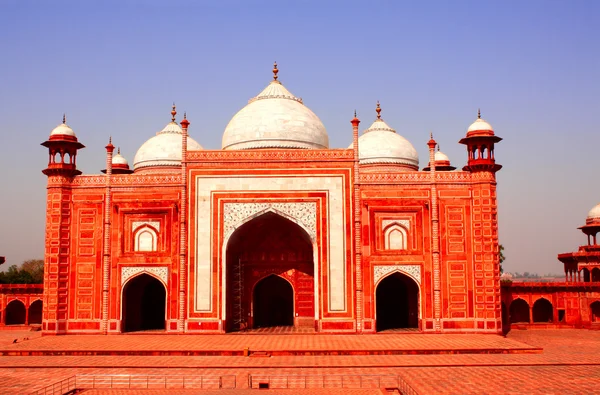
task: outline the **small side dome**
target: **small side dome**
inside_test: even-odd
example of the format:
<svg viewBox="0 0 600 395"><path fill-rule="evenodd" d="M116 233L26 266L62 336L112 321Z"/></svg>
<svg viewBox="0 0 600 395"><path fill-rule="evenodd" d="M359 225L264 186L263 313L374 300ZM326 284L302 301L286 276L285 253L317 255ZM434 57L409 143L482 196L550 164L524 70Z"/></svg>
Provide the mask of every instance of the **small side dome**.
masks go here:
<svg viewBox="0 0 600 395"><path fill-rule="evenodd" d="M451 165L449 158L447 155L440 151L439 144L438 146L438 151L435 152L434 157L435 163L435 167L436 171L449 171L454 170L457 168ZM428 166L423 169L425 171L430 171L431 164L428 162Z"/></svg>
<svg viewBox="0 0 600 395"><path fill-rule="evenodd" d="M295 96L285 88L277 78L278 69L276 63L273 70L274 79L264 90L255 97L249 100L248 104L235 114L226 127L222 139L222 149L227 150L260 149L274 149L278 148L291 149L327 149L329 145L328 134L321 120L303 103L302 99Z"/></svg>
<svg viewBox="0 0 600 395"><path fill-rule="evenodd" d="M596 223L600 223L600 204L599 204L595 206L588 212L586 220L586 224Z"/></svg>
<svg viewBox="0 0 600 395"><path fill-rule="evenodd" d="M117 153L113 155L112 162L112 174L129 174L133 172L130 168L128 162L125 157L121 155L119 147ZM100 171L103 173L106 173L106 169Z"/></svg>
<svg viewBox="0 0 600 395"><path fill-rule="evenodd" d="M478 109L478 117L469 127L467 131L467 137L478 136L494 136L494 131L491 125L486 121L481 118L481 113Z"/></svg>
<svg viewBox="0 0 600 395"><path fill-rule="evenodd" d="M158 167L169 167L181 165L182 146L182 136L183 132L181 128L175 121L175 106L173 106L171 122L167 125L153 137L146 141L138 150L134 158L134 170L137 171L143 168ZM201 145L188 136L187 141L187 149L190 151L203 149Z"/></svg>
<svg viewBox="0 0 600 395"><path fill-rule="evenodd" d="M406 170L418 170L419 163L418 154L413 145L406 139L389 126L381 117L381 109L378 101L376 110L377 114L377 118L374 122L359 138L359 161L361 165L383 164L390 165L395 165ZM353 148L351 143L349 148Z"/></svg>
<svg viewBox="0 0 600 395"><path fill-rule="evenodd" d="M66 122L66 115L63 115L63 122L53 129L50 134L50 137L57 136L65 136L76 137L76 135L72 128L67 125Z"/></svg>

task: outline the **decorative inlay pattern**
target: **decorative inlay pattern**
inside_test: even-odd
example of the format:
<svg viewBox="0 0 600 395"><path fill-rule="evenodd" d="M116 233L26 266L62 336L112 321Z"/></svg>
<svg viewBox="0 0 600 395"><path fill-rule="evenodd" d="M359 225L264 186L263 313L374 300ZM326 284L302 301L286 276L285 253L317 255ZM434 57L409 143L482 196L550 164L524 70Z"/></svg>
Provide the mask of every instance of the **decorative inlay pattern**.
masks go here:
<svg viewBox="0 0 600 395"><path fill-rule="evenodd" d="M249 218L255 217L269 211L278 212L290 217L294 219L301 224L307 230L312 241L316 240L316 224L317 218L316 213L317 209L316 202L299 202L289 203L277 202L275 203L225 203L223 211L224 234L229 235L239 226Z"/></svg>
<svg viewBox="0 0 600 395"><path fill-rule="evenodd" d="M410 229L410 220L406 219L388 219L386 220L382 220L382 230L386 228L388 225L396 223L406 228L406 229Z"/></svg>
<svg viewBox="0 0 600 395"><path fill-rule="evenodd" d="M160 222L158 221L133 221L132 224L132 231L134 231L141 226L146 225L148 225L160 232Z"/></svg>
<svg viewBox="0 0 600 395"><path fill-rule="evenodd" d="M128 185L166 185L181 184L181 174L132 174L128 175L111 176L111 186ZM72 185L87 186L95 186L102 187L106 185L106 176L100 175L92 175L88 176L78 176L72 179Z"/></svg>
<svg viewBox="0 0 600 395"><path fill-rule="evenodd" d="M242 150L188 151L187 156L187 161L206 161L210 162L219 161L238 161L242 160L253 161L264 161L273 160L296 161L319 160L353 160L353 150L345 149L327 149L303 150L293 149L287 150L264 150L248 151Z"/></svg>
<svg viewBox="0 0 600 395"><path fill-rule="evenodd" d="M153 274L162 280L166 284L168 284L168 268L165 266L156 267L158 266L130 266L126 267L121 267L121 285L125 284L128 279L137 274L143 272Z"/></svg>
<svg viewBox="0 0 600 395"><path fill-rule="evenodd" d="M388 274L397 271L408 275L414 279L420 286L421 282L421 265L375 265L374 268L374 284L376 284L380 279L384 277Z"/></svg>

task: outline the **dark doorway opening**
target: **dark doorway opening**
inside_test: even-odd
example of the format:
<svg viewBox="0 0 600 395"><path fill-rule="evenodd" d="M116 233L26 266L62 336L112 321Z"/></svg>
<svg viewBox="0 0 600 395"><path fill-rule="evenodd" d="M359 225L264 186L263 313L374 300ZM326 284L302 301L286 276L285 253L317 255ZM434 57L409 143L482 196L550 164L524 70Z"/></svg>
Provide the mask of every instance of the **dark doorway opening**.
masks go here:
<svg viewBox="0 0 600 395"><path fill-rule="evenodd" d="M553 322L553 308L551 303L547 299L541 298L534 303L532 311L533 315L533 322L538 323L548 323Z"/></svg>
<svg viewBox="0 0 600 395"><path fill-rule="evenodd" d="M590 305L591 313L591 322L593 322L600 323L600 301L595 301Z"/></svg>
<svg viewBox="0 0 600 395"><path fill-rule="evenodd" d="M510 323L530 323L530 309L529 305L525 300L521 299L515 299L510 305L509 311L510 315Z"/></svg>
<svg viewBox="0 0 600 395"><path fill-rule="evenodd" d="M24 325L26 320L26 310L25 306L21 301L17 300L13 300L6 306L5 310L6 318L6 322L5 320L6 325Z"/></svg>
<svg viewBox="0 0 600 395"><path fill-rule="evenodd" d="M165 330L165 307L166 292L165 288L161 282L155 278L147 274L142 274L128 281L123 291L123 332L127 332L149 330Z"/></svg>
<svg viewBox="0 0 600 395"><path fill-rule="evenodd" d="M600 282L600 269L598 268L594 268L591 272L591 282Z"/></svg>
<svg viewBox="0 0 600 395"><path fill-rule="evenodd" d="M293 326L294 322L294 299L292 286L287 281L277 275L272 275L265 278L256 284L254 292L254 328L264 327L285 326Z"/></svg>
<svg viewBox="0 0 600 395"><path fill-rule="evenodd" d="M376 330L381 331L389 329L410 328L418 328L418 320L419 292L417 284L407 276L400 273L393 273L382 280L377 287L376 294Z"/></svg>
<svg viewBox="0 0 600 395"><path fill-rule="evenodd" d="M42 309L43 305L41 300L37 300L32 303L31 304L29 308L29 324L41 324L42 322Z"/></svg>

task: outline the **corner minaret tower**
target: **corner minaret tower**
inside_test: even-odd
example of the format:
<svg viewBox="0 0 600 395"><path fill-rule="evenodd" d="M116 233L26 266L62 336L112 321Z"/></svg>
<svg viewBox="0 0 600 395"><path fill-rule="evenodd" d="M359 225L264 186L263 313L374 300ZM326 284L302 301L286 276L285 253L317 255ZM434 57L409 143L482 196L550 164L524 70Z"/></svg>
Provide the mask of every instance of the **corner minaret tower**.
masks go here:
<svg viewBox="0 0 600 395"><path fill-rule="evenodd" d="M482 119L480 111L478 109L478 117L476 121L471 124L465 137L458 142L467 145L468 155L468 161L467 165L463 167L463 170L472 172L487 171L494 173L501 169L502 166L495 163L494 148L494 144L503 139L495 135L492 127L489 123Z"/></svg>
<svg viewBox="0 0 600 395"><path fill-rule="evenodd" d="M66 116L63 114L63 122L51 131L49 139L41 144L49 149L49 160L48 167L42 171L46 176L56 175L60 175L68 177L72 177L81 174L81 171L77 170L76 165L76 161L77 151L85 146L79 142L74 132L66 123Z"/></svg>
<svg viewBox="0 0 600 395"><path fill-rule="evenodd" d="M76 161L77 151L85 146L78 141L74 132L66 123L66 117L63 115L63 123L52 130L48 140L41 144L49 149L49 164L42 172L48 176L44 268L43 318L42 327L43 334L63 334L67 332L69 280L70 275L71 229L72 182L73 178L81 173L76 167Z"/></svg>

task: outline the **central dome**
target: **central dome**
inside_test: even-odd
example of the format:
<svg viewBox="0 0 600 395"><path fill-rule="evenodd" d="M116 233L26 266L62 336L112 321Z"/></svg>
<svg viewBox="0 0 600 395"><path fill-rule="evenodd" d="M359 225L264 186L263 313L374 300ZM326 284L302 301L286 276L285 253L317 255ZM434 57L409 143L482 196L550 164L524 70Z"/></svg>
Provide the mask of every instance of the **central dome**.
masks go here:
<svg viewBox="0 0 600 395"><path fill-rule="evenodd" d="M278 69L276 63L273 70L274 80L233 117L228 124L224 132L222 142L222 148L228 150L258 149L265 148L320 149L327 149L329 145L328 135L322 122L309 108L304 105L302 99L295 97L277 80Z"/></svg>

